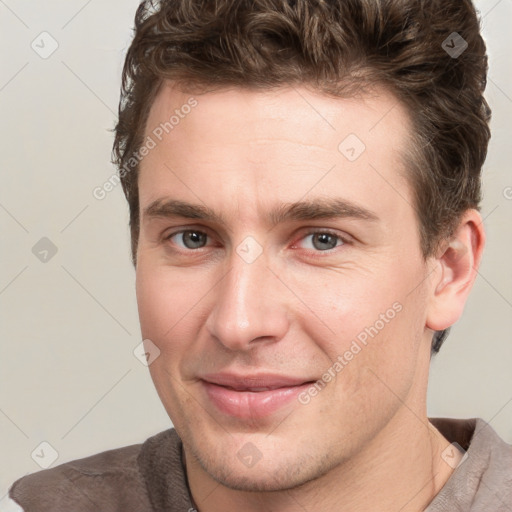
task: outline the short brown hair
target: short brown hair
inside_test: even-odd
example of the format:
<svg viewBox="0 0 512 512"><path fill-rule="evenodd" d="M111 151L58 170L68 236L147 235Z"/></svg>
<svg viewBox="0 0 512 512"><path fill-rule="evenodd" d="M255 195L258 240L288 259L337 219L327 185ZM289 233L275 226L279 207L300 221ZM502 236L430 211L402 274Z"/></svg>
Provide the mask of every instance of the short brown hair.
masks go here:
<svg viewBox="0 0 512 512"><path fill-rule="evenodd" d="M168 78L187 90L205 91L232 87L264 89L303 84L333 96L346 96L374 85L386 86L408 110L414 128L408 153L404 155L414 196L423 256L427 258L436 252L441 241L451 236L463 213L470 208L481 209L481 169L486 156L489 137L490 108L482 95L486 85L487 61L485 44L480 34L479 20L471 0L145 0L139 5L135 18L135 34L124 63L118 120L112 158L120 170L122 186L129 204L133 261L135 265L139 231L138 164L132 157L142 145L150 107L163 81Z"/></svg>

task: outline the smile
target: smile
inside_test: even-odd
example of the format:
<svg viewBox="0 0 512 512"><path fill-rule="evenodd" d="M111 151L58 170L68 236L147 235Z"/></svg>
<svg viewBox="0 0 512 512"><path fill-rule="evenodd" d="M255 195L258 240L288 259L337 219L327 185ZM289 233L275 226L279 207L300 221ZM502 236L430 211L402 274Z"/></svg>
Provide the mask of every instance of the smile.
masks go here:
<svg viewBox="0 0 512 512"><path fill-rule="evenodd" d="M300 384L283 386L263 387L255 387L235 388L231 386L221 385L203 380L202 384L208 399L219 411L225 414L243 419L251 419L269 416L270 415L296 399L299 394L311 386L311 382L307 382Z"/></svg>

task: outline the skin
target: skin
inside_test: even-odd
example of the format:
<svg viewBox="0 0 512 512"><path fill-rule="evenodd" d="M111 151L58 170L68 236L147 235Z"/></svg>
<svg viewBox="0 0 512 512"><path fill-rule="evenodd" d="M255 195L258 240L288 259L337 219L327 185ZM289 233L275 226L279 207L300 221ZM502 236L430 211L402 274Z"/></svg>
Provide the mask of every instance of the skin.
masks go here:
<svg viewBox="0 0 512 512"><path fill-rule="evenodd" d="M136 286L142 334L161 351L149 371L165 408L183 442L187 477L197 511L206 512L231 510L262 511L413 511L424 510L453 472L440 455L449 443L427 420L426 397L432 333L458 321L476 275L485 239L480 214L468 209L453 239L425 261L421 254L418 225L410 188L400 156L407 144L410 125L408 114L390 93L376 88L374 94L350 99L331 98L304 87L261 92L233 89L194 95L198 103L142 160L139 179L141 226L137 255ZM269 372L318 380L349 347L355 338L397 302L403 307L306 406L295 400L269 417L244 420L221 413L206 397L199 376L209 372ZM340 197L374 212L379 221L345 218L287 221L271 227L266 213L284 202ZM224 219L215 222L181 217L148 216L143 213L151 203L163 197L208 206ZM192 97L166 82L153 103L146 128L146 137ZM352 163L337 148L349 134L355 134L367 147ZM250 264L240 257L236 248L249 235L261 246L262 254ZM236 453L249 442L256 447L262 458L252 467L242 464ZM191 248L191 238L178 233L186 229L205 233L203 247ZM326 228L334 234L332 249L313 243Z"/></svg>

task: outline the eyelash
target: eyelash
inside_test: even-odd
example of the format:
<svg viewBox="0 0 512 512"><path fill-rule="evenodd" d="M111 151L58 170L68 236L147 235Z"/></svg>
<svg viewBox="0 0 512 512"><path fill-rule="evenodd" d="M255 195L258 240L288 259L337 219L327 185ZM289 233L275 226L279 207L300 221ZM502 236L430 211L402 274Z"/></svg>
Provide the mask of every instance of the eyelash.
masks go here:
<svg viewBox="0 0 512 512"><path fill-rule="evenodd" d="M342 236L338 233L328 229L311 229L302 235L299 241L300 241L311 235L321 235L325 234L330 235L338 239L342 243L332 248L324 251L311 249L306 249L306 251L315 253L316 254L331 254L336 249L345 245L348 245L352 242L346 237ZM183 233L192 232L203 234L209 237L208 233L198 229L191 228L187 229L176 231L164 236L163 241L168 241L175 236ZM179 248L178 251L190 253L199 252L206 247L201 247L196 249L185 249ZM292 246L295 247L296 243Z"/></svg>

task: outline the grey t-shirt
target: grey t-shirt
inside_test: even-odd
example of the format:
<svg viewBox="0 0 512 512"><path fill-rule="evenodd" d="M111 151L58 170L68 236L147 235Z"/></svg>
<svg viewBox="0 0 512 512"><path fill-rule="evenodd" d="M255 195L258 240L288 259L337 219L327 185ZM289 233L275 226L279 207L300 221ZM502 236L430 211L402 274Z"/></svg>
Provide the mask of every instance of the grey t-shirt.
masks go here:
<svg viewBox="0 0 512 512"><path fill-rule="evenodd" d="M144 443L111 450L22 477L11 486L9 494L11 499L9 512L119 512L154 512L158 511L175 512L189 512L194 510L182 461L182 442L173 428L148 438ZM459 420L433 417L430 422L452 443L456 443L467 452L445 485L424 512L512 512L512 445L505 443L487 423L480 419Z"/></svg>

